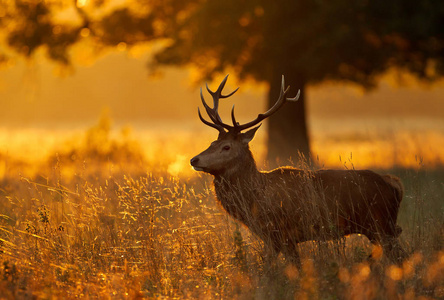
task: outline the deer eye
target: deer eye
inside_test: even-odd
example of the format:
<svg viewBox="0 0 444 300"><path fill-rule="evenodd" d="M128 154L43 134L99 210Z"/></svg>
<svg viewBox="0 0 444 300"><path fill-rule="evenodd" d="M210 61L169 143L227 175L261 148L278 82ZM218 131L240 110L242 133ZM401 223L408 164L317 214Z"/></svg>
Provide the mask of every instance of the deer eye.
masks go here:
<svg viewBox="0 0 444 300"><path fill-rule="evenodd" d="M230 150L230 146L227 145L223 147L223 150L227 151Z"/></svg>

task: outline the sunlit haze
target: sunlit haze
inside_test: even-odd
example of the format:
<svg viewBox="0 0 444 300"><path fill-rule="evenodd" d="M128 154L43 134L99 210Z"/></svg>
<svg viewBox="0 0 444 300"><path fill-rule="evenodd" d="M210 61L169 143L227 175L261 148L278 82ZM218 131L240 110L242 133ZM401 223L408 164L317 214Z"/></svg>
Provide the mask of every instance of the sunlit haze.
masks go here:
<svg viewBox="0 0 444 300"><path fill-rule="evenodd" d="M44 59L27 63L19 60L14 66L2 69L0 73L0 95L4 109L0 112L1 144L11 153L25 153L26 157L50 152L57 144L94 124L104 109L108 111L116 131L122 126L130 127L138 136L143 144L146 135L166 139L172 146L181 133L186 133L191 137L193 132L208 132L208 139L192 142L204 147L217 135L209 128L201 124L197 117L197 108L200 104L199 83L194 82L188 70L166 69L161 76L151 77L146 68L147 54L135 57L121 52L112 52L89 65L78 65L67 74ZM396 74L390 74L384 77L378 88L367 92L357 87L334 82L308 87L308 118L313 152L323 164L339 167L352 156L354 164L361 167L375 167L388 168L398 164L413 167L419 164L418 157L424 157L426 165L434 166L444 161L444 102L441 98L444 90L443 85L425 86L410 78L403 86L393 80ZM229 119L229 111L234 103L241 121L250 120L265 109L266 88L250 83L238 83L233 76L227 85L227 90L240 86L239 92L221 105L222 115ZM252 144L264 142L265 132L260 132L259 138ZM179 157L193 155L185 152L178 153ZM34 145L39 144L37 152Z"/></svg>
<svg viewBox="0 0 444 300"><path fill-rule="evenodd" d="M129 0L0 0L0 299L422 299L444 299L444 1L415 0L391 1L339 1L283 0L279 1Z"/></svg>

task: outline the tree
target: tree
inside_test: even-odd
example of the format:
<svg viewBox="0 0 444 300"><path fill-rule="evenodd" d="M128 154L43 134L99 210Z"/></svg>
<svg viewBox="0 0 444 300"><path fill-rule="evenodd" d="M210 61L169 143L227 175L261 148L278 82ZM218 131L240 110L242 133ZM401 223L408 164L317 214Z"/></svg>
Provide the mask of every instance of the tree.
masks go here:
<svg viewBox="0 0 444 300"><path fill-rule="evenodd" d="M258 0L188 0L149 0L132 2L130 6L117 8L106 14L92 13L104 5L101 1L95 0L88 9L76 6L80 21L77 25L59 27L48 14L50 2L30 1L16 1L16 14L21 14L24 23L8 33L9 45L29 57L40 46L47 46L50 58L69 64L68 47L77 42L85 30L101 45L115 46L122 43L130 46L141 42L162 40L168 43L155 54L150 68L155 69L166 65L183 66L191 65L198 69L203 79L210 79L216 74L232 69L241 80L252 79L269 84L269 105L273 104L279 92L281 75L285 75L286 81L292 88L289 95L294 95L299 88L302 93L299 101L286 107L269 120L268 139L268 159L272 165L278 156L283 163L289 158L297 159L297 151L309 156L309 143L306 124L304 91L307 85L328 80L345 80L369 88L374 87L379 76L391 68L398 68L412 73L422 80L431 81L444 76L444 2L429 0L360 1L330 0L278 0L274 1ZM15 14L8 11L9 18Z"/></svg>

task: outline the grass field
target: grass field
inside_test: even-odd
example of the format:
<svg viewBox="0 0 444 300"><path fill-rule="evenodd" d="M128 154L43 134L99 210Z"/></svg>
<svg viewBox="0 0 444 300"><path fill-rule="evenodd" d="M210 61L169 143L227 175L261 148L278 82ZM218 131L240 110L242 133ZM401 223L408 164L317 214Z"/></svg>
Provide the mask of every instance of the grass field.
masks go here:
<svg viewBox="0 0 444 300"><path fill-rule="evenodd" d="M179 133L173 141L155 137L136 143L136 136L127 130L111 134L109 121L102 118L98 125L63 142L53 140L45 143L35 138L34 149L0 152L0 299L54 299L79 298L122 299L151 298L224 299L444 299L444 169L439 156L431 156L432 167L424 167L428 162L410 152L410 162L403 165L401 158L394 155L396 149L390 151L394 163L389 166L382 164L373 166L400 176L406 189L398 221L403 229L401 241L410 257L400 265L394 265L378 254L381 249L372 249L366 237L354 235L343 241L301 243L302 265L300 269L281 258L271 266L264 263L262 243L245 228L232 220L217 204L212 188L212 177L191 171L188 165L188 158L204 149L212 138L202 135L199 143L189 143L189 136ZM353 154L353 159L344 156L335 167L371 166L376 158L359 161L359 155ZM263 154L260 136L257 145L253 141L253 150L259 163ZM333 147L333 141L318 138L313 143L315 149L323 141ZM378 259L370 265L366 259L372 250ZM23 139L29 142L31 137L23 132ZM406 136L401 153L410 139ZM417 151L422 141L413 143Z"/></svg>

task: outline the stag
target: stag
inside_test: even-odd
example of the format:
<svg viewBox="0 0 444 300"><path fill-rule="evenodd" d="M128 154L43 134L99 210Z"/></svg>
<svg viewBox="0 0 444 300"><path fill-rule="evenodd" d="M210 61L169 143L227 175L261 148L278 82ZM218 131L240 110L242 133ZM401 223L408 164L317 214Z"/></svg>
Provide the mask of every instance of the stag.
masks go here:
<svg viewBox="0 0 444 300"><path fill-rule="evenodd" d="M223 80L215 92L206 87L213 99L213 108L206 103L201 89L200 94L202 102L210 121L203 118L198 107L198 116L203 123L219 131L218 138L204 151L191 159L190 163L195 170L205 172L214 176L214 185L217 198L227 213L244 224L263 241L267 249L275 254L282 253L287 257L299 260L297 244L305 241L338 239L351 234L363 234L375 245L380 245L387 256L399 260L403 254L397 239L402 230L396 223L399 208L403 195L403 185L397 177L390 175L380 175L368 170L321 170L313 171L288 167L282 167L269 171L259 171L249 147L249 143L253 138L262 121L275 113L288 101L297 101L301 91L293 98L287 97L289 85L286 89L283 75L280 94L275 104L267 111L248 123L240 124L235 120L234 105L231 111L232 126L223 122L218 112L219 100L233 95L238 89L227 95L222 94L228 75Z"/></svg>

